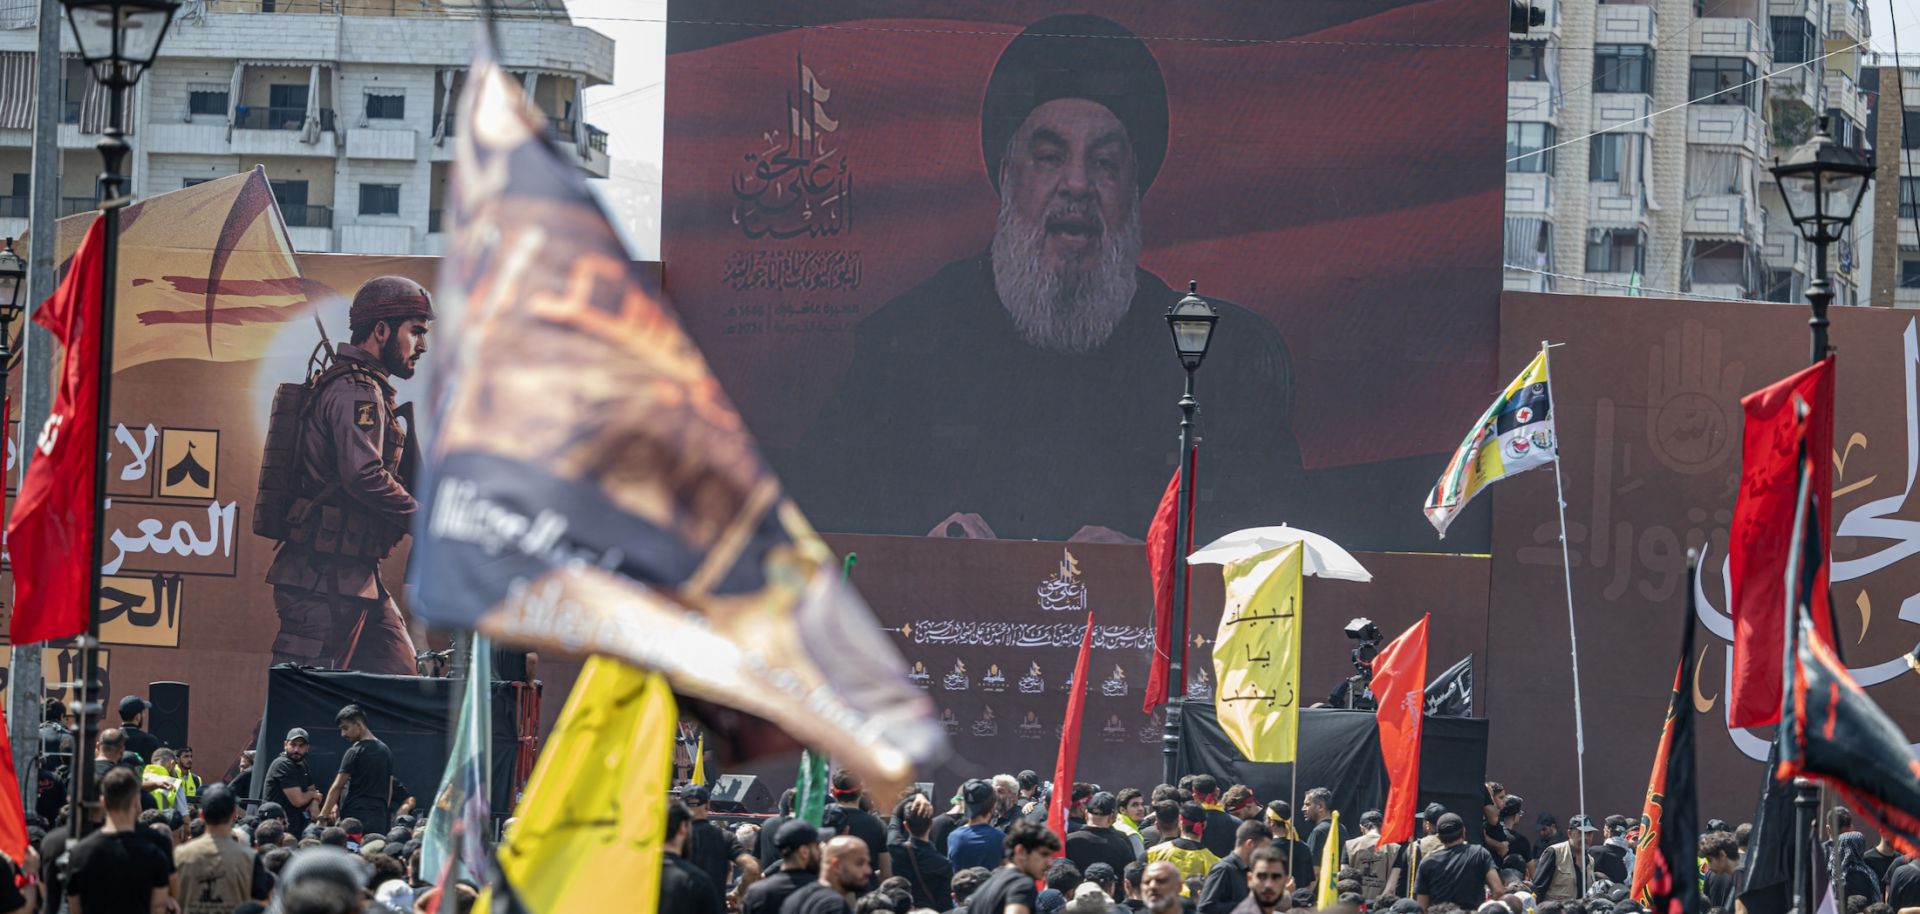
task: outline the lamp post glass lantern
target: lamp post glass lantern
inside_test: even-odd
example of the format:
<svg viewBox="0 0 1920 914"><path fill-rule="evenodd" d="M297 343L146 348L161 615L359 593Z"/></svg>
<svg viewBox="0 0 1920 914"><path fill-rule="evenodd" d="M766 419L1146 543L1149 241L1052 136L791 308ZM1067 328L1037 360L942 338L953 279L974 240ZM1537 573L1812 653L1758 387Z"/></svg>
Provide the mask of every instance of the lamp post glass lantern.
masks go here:
<svg viewBox="0 0 1920 914"><path fill-rule="evenodd" d="M1189 515L1194 418L1197 407L1194 391L1194 375L1207 354L1219 314L1210 303L1197 295L1197 281L1190 281L1188 294L1170 307L1166 315L1177 355L1185 373L1185 390L1178 404L1182 412L1174 540L1176 555L1172 565L1174 626L1169 641L1168 699L1163 734L1163 783L1177 783L1180 705L1186 694L1183 665L1187 636L1187 598L1186 549L1190 547Z"/></svg>
<svg viewBox="0 0 1920 914"><path fill-rule="evenodd" d="M6 353L10 342L4 333L25 306L21 298L25 293L26 268L24 261L15 251L13 238L9 237L4 240L4 248L0 250L0 353ZM0 382L5 380L6 365L0 361Z"/></svg>
<svg viewBox="0 0 1920 914"><path fill-rule="evenodd" d="M98 332L96 447L94 474L93 556L86 631L74 640L81 653L75 682L67 684L81 695L75 711L79 728L77 758L92 759L96 752L99 719L102 709L98 671L99 619L95 609L100 602L108 460L104 449L109 441L120 212L131 200L121 195L126 179L120 168L130 150L122 127L126 94L155 60L180 0L62 0L75 41L96 82L109 89L109 115L98 145L104 167L100 175L101 263L102 288ZM99 789L91 764L78 764L75 795L78 810L91 812L99 808ZM78 811L70 817L73 839L83 837L92 816Z"/></svg>
<svg viewBox="0 0 1920 914"><path fill-rule="evenodd" d="M1771 171L1779 184L1792 223L1815 250L1815 274L1805 293L1814 311L1809 323L1812 337L1811 360L1816 363L1827 356L1827 310L1834 296L1828 281L1828 246L1844 237L1846 229L1853 221L1875 169L1873 158L1859 150L1836 144L1828 130L1827 119L1822 117L1815 135L1783 161L1777 159Z"/></svg>

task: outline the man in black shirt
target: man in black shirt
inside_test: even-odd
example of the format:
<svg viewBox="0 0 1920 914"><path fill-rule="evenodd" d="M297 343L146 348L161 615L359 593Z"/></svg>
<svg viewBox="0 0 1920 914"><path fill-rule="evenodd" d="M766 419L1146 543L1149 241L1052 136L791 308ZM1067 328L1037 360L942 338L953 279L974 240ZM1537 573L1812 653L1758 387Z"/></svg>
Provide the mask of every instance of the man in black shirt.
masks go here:
<svg viewBox="0 0 1920 914"><path fill-rule="evenodd" d="M101 829L70 847L65 896L80 903L79 910L108 914L119 912L158 910L168 904L173 870L171 843L137 823L140 779L132 770L117 765L108 771L101 784L106 823Z"/></svg>
<svg viewBox="0 0 1920 914"><path fill-rule="evenodd" d="M1730 912L1734 910L1734 901L1737 891L1738 844L1731 831L1710 831L1699 838L1698 851L1704 863L1703 884L1704 896L1711 905Z"/></svg>
<svg viewBox="0 0 1920 914"><path fill-rule="evenodd" d="M1234 850L1213 866L1206 876L1197 903L1198 914L1231 914L1248 895L1250 887L1251 862L1256 851L1270 844L1271 837L1264 822L1253 820L1242 821L1236 832Z"/></svg>
<svg viewBox="0 0 1920 914"><path fill-rule="evenodd" d="M1088 821L1084 827L1067 835L1065 842L1065 856L1084 872L1094 863L1105 863L1117 873L1136 859L1132 839L1113 826L1118 810L1117 798L1113 794L1103 791L1092 795L1086 806Z"/></svg>
<svg viewBox="0 0 1920 914"><path fill-rule="evenodd" d="M871 869L866 843L853 835L841 835L833 838L826 844L819 879L803 886L792 893L781 906L781 914L853 914L852 899L865 889Z"/></svg>
<svg viewBox="0 0 1920 914"><path fill-rule="evenodd" d="M1036 881L1044 877L1053 858L1061 849L1060 840L1046 826L1022 820L1015 823L1006 838L1007 862L990 876L970 898L967 906L968 914L1037 914L1037 894Z"/></svg>
<svg viewBox="0 0 1920 914"><path fill-rule="evenodd" d="M781 827L792 819L795 800L798 792L793 788L788 788L781 796L777 806L777 814L764 822L756 840L755 855L764 872L771 873L782 857L782 853L776 846L776 838Z"/></svg>
<svg viewBox="0 0 1920 914"><path fill-rule="evenodd" d="M145 700L133 695L129 695L122 698L117 709L122 722L121 729L127 737L127 750L137 756L139 764L143 765L153 762L153 752L161 747L161 740L140 728L147 710L152 706Z"/></svg>
<svg viewBox="0 0 1920 914"><path fill-rule="evenodd" d="M658 910L662 914L725 914L720 889L698 868L684 857L690 830L691 814L687 806L677 800L670 802L668 807Z"/></svg>
<svg viewBox="0 0 1920 914"><path fill-rule="evenodd" d="M263 798L265 802L282 804L287 819L286 832L299 836L318 814L325 796L318 789L306 765L309 743L307 730L297 727L289 730L283 743L283 752L270 763L265 776Z"/></svg>
<svg viewBox="0 0 1920 914"><path fill-rule="evenodd" d="M1458 814L1448 813L1439 817L1436 832L1443 846L1419 862L1416 874L1415 894L1423 909L1431 909L1434 904L1451 903L1468 912L1477 909L1491 891L1496 897L1503 892L1495 862L1483 846L1466 844L1464 822Z"/></svg>
<svg viewBox="0 0 1920 914"><path fill-rule="evenodd" d="M817 881L820 858L819 835L817 830L804 820L795 819L782 823L777 829L773 842L780 856L776 860L776 869L749 887L742 902L741 914L777 914L787 897L807 884Z"/></svg>
<svg viewBox="0 0 1920 914"><path fill-rule="evenodd" d="M1201 841L1214 856L1224 858L1232 853L1235 836L1240 820L1225 811L1221 804L1222 790L1214 777L1205 773L1193 777L1192 788L1195 803L1200 804L1205 811L1205 825Z"/></svg>
<svg viewBox="0 0 1920 914"><path fill-rule="evenodd" d="M950 905L953 868L947 857L935 848L929 837L934 817L932 804L925 797L913 796L902 806L900 819L909 837L905 843L893 843L888 848L893 872L907 879L915 907L942 910Z"/></svg>
<svg viewBox="0 0 1920 914"><path fill-rule="evenodd" d="M1319 862L1323 859L1324 848L1328 840L1342 841L1341 837L1333 832L1332 813L1332 791L1324 787L1316 787L1307 791L1302 798L1303 811L1308 820L1314 823L1306 839L1307 846L1315 865L1315 876L1317 879Z"/></svg>
<svg viewBox="0 0 1920 914"><path fill-rule="evenodd" d="M1912 907L1920 907L1920 858L1893 866L1889 871L1889 876L1886 886L1886 903L1896 911Z"/></svg>
<svg viewBox="0 0 1920 914"><path fill-rule="evenodd" d="M389 827L389 805L392 788L391 750L369 730L365 713L358 705L348 704L335 715L340 735L351 744L341 758L339 770L326 796L322 812L322 819L333 821L341 817L358 818L366 831L383 834Z"/></svg>
<svg viewBox="0 0 1920 914"><path fill-rule="evenodd" d="M1862 854L1862 861L1872 869L1883 888L1887 883L1888 873L1902 855L1890 842L1886 831L1882 830L1877 845ZM1730 835L1734 833L1731 828L1720 829ZM1712 821L1723 825L1727 824L1717 819ZM1736 841L1736 859L1738 846Z"/></svg>
<svg viewBox="0 0 1920 914"><path fill-rule="evenodd" d="M690 785L681 791L681 801L690 811L692 822L684 856L690 862L701 869L723 893L727 889L731 868L737 864L741 870L740 886L730 896L730 900L737 902L747 887L760 878L761 872L758 861L741 847L733 833L709 821L710 788L705 785Z"/></svg>
<svg viewBox="0 0 1920 914"><path fill-rule="evenodd" d="M867 843L869 861L877 864L880 872L869 880L866 889L871 890L881 881L892 876L891 862L886 852L887 830L884 822L860 806L864 788L858 777L850 769L842 768L834 773L831 785L832 798L843 810L846 817L847 833L860 838Z"/></svg>
<svg viewBox="0 0 1920 914"><path fill-rule="evenodd" d="M1536 856L1534 846L1531 840L1521 833L1518 822L1524 811L1524 799L1518 795L1508 794L1501 809L1501 824L1508 841L1508 860L1517 855L1525 863L1522 874L1524 879L1530 880L1533 873Z"/></svg>

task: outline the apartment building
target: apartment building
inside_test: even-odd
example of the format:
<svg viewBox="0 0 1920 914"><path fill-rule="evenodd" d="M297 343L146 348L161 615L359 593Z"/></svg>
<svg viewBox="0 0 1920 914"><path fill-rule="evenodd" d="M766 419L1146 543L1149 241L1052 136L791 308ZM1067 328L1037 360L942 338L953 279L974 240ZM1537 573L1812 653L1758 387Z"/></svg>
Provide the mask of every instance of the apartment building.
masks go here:
<svg viewBox="0 0 1920 914"><path fill-rule="evenodd" d="M1617 295L1685 293L1715 298L1799 301L1811 268L1811 252L1793 227L1767 166L1812 135L1820 116L1829 117L1837 142L1866 147L1866 94L1858 82L1868 18L1857 0L1649 0L1645 2L1531 0L1546 16L1545 24L1509 37L1505 288ZM1863 303L1864 258L1851 236L1829 251L1837 304Z"/></svg>
<svg viewBox="0 0 1920 914"><path fill-rule="evenodd" d="M1866 241L1878 266L1871 280L1871 305L1920 309L1920 154L1913 151L1920 148L1920 55L1909 54L1904 60L1889 54L1870 55L1862 71L1862 83L1871 90L1867 132L1877 151L1877 175L1872 199L1863 203L1859 221L1871 223L1872 236Z"/></svg>
<svg viewBox="0 0 1920 914"><path fill-rule="evenodd" d="M124 128L129 131L131 187L142 198L264 165L297 250L394 255L439 253L444 243L440 220L453 155L457 105L479 29L476 0L188 0L166 38L160 58L130 95ZM584 121L583 91L613 79L613 40L570 21L563 0L508 0L497 26L500 59L549 118L558 140L590 176L608 176L607 133ZM18 235L26 229L34 89L34 29L0 28L0 181L0 235ZM100 159L94 147L108 118L105 93L90 77L63 25L64 78L59 134L62 167L60 214L75 213L94 207Z"/></svg>

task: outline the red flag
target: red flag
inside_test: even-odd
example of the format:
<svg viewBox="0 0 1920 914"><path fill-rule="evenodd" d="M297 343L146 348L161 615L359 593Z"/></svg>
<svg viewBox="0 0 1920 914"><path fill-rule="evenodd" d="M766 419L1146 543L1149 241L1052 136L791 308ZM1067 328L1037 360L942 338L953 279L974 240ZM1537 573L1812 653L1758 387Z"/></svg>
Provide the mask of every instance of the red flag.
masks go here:
<svg viewBox="0 0 1920 914"><path fill-rule="evenodd" d="M16 603L10 625L11 643L19 645L70 637L85 632L90 611L92 574L96 573L94 541L95 512L94 473L101 452L97 434L98 404L99 320L102 297L101 268L103 220L95 220L76 252L60 285L35 313L34 320L48 329L64 348L55 402L35 446L38 452L22 480L16 510L7 530L16 590Z"/></svg>
<svg viewBox="0 0 1920 914"><path fill-rule="evenodd" d="M1701 908L1697 872L1697 784L1693 729L1695 715L1690 690L1695 674L1696 586L1687 587L1679 662L1643 808L1644 827L1637 840L1635 863L1631 876L1630 896L1654 914L1684 914ZM1697 580L1698 566L1689 560L1689 584Z"/></svg>
<svg viewBox="0 0 1920 914"><path fill-rule="evenodd" d="M1377 720L1381 749L1390 786L1379 840L1381 844L1406 842L1414 837L1414 816L1418 793L1422 724L1424 715L1429 615L1423 615L1422 619L1382 649L1375 660L1370 687L1378 703Z"/></svg>
<svg viewBox="0 0 1920 914"><path fill-rule="evenodd" d="M1177 564L1190 579L1191 568L1177 560L1192 551L1193 529L1193 507L1197 485L1197 446L1188 454L1189 488L1187 508L1187 536L1184 549L1175 549L1176 507L1180 474L1177 467L1160 500L1146 539L1149 568L1154 594L1154 647L1143 703L1143 713L1149 714L1168 700L1173 627L1173 570ZM1186 668L1186 644L1180 644L1182 668Z"/></svg>
<svg viewBox="0 0 1920 914"><path fill-rule="evenodd" d="M1729 709L1731 727L1769 726L1780 721L1785 595L1784 581L1797 494L1800 441L1793 400L1802 399L1809 407L1806 447L1813 460L1812 491L1820 494L1815 530L1820 539L1811 549L1820 558L1808 608L1820 635L1831 645L1834 637L1828 591L1827 538L1831 529L1829 499L1823 496L1832 489L1828 456L1832 449L1833 361L1831 357L1741 399L1745 417L1740 489L1730 531L1729 556L1733 592L1729 600L1735 631Z"/></svg>
<svg viewBox="0 0 1920 914"><path fill-rule="evenodd" d="M1093 613L1089 611L1085 630L1072 677L1060 747L1053 778L1053 784L1048 813L1048 823L1055 834L1063 839L1066 834L1066 812L1071 803L1072 786L1075 774L1084 700L1087 691L1093 620Z"/></svg>

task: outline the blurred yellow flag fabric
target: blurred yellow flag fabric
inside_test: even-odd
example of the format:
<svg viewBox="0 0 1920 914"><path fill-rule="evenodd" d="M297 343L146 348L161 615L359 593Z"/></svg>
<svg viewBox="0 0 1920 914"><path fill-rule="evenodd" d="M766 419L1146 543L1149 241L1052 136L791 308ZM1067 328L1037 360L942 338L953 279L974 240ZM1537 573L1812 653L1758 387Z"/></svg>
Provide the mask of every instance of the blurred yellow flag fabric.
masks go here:
<svg viewBox="0 0 1920 914"><path fill-rule="evenodd" d="M1342 842L1340 836L1338 810L1333 810L1330 831L1319 863L1320 875L1316 906L1323 910L1333 907L1338 902L1337 877Z"/></svg>
<svg viewBox="0 0 1920 914"><path fill-rule="evenodd" d="M1302 585L1302 545L1296 543L1224 566L1225 604L1213 654L1217 686L1215 704L1220 726L1247 760L1262 763L1286 763L1295 761L1298 724L1301 642L1299 616Z"/></svg>
<svg viewBox="0 0 1920 914"><path fill-rule="evenodd" d="M656 911L664 843L665 815L678 713L674 696L665 678L603 655L587 660L537 764L515 813L518 821L497 851L498 873L490 891L508 905L504 910L534 914L594 911ZM494 911L491 898L482 898L479 910Z"/></svg>

